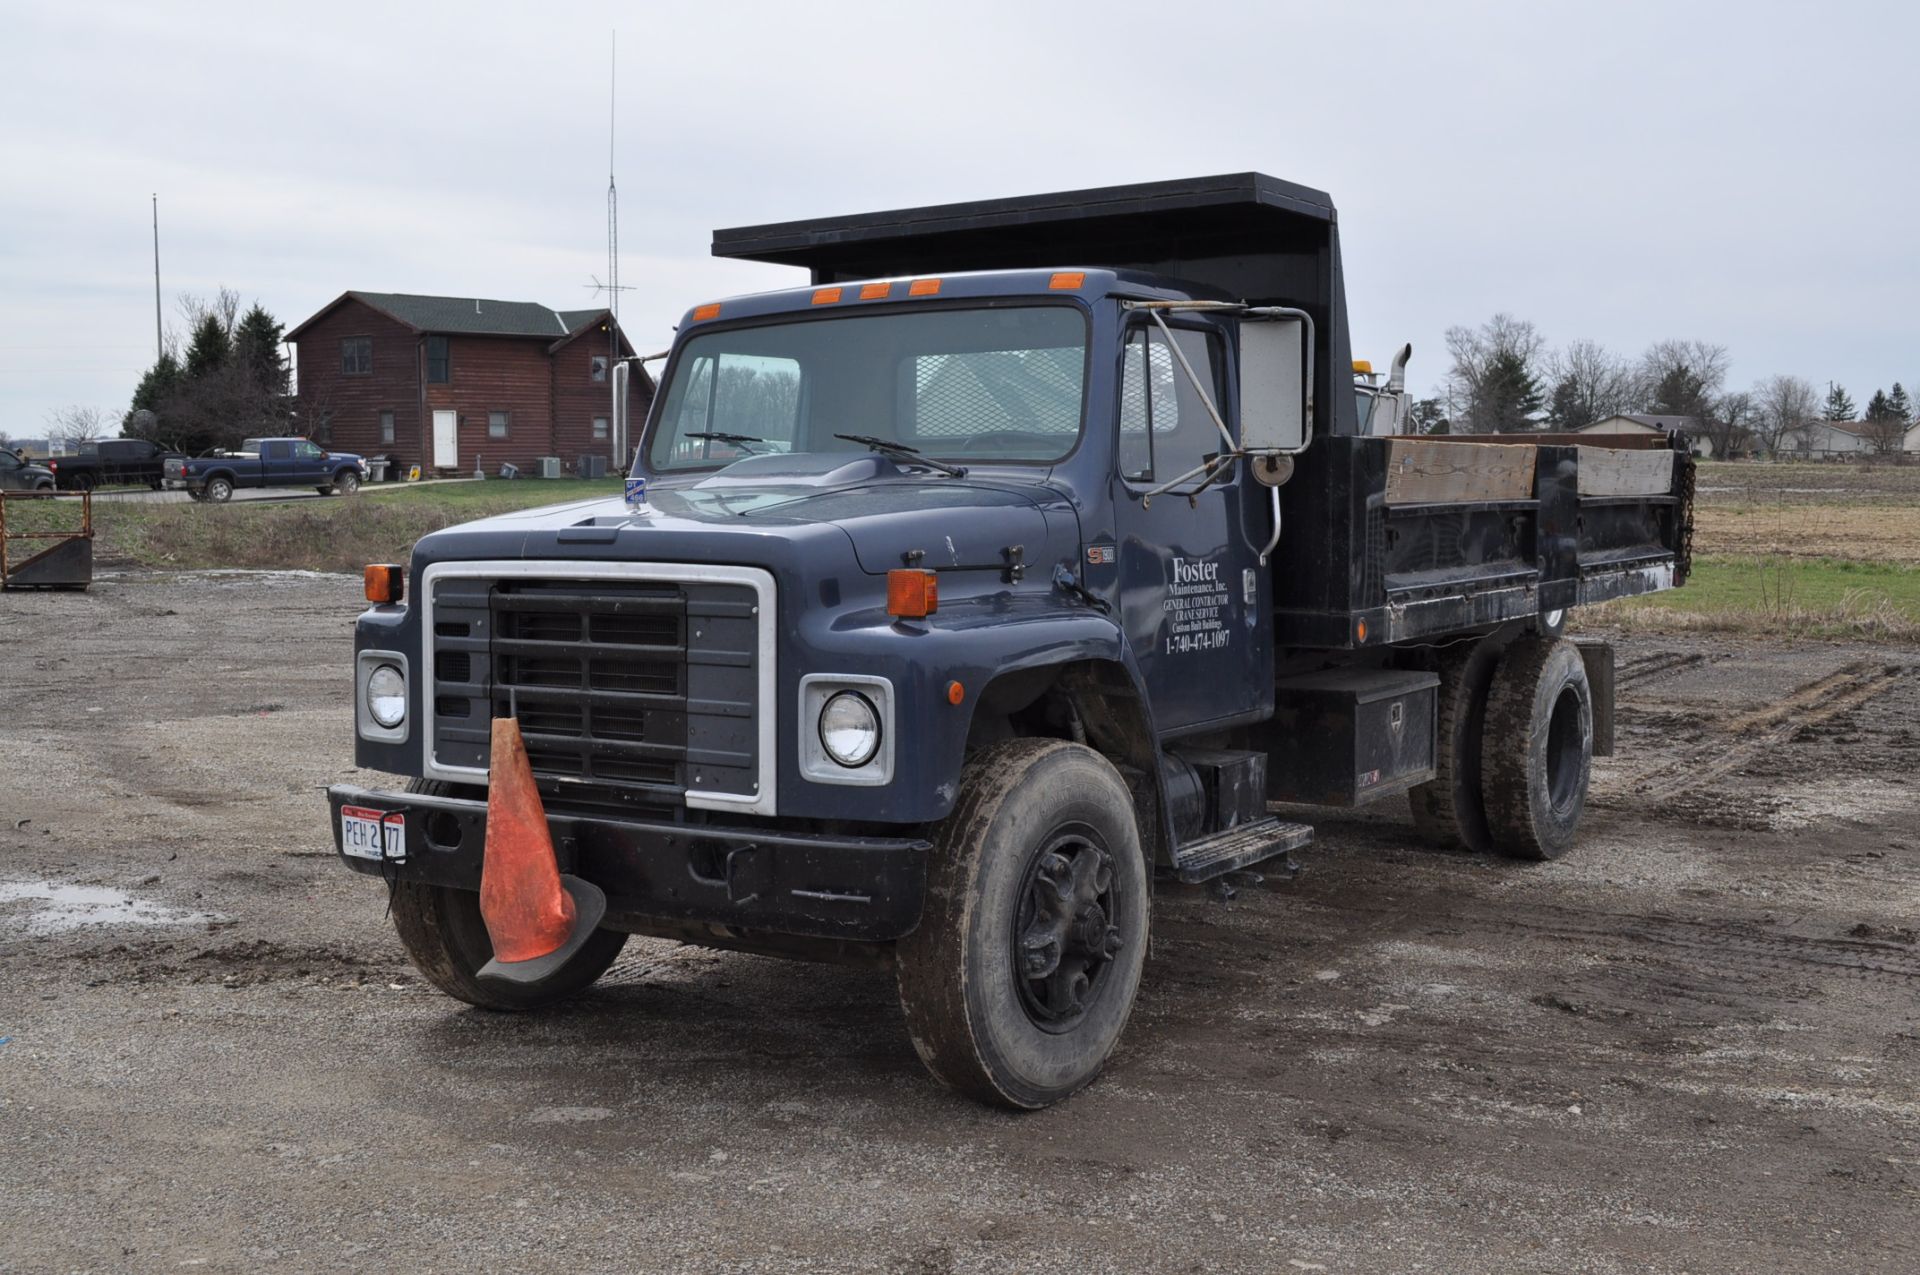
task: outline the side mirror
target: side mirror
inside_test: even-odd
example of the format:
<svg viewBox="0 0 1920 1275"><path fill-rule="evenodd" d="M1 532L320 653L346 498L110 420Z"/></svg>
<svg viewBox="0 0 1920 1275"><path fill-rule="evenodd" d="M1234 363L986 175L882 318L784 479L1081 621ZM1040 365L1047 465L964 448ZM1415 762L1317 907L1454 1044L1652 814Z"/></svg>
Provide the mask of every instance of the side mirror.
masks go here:
<svg viewBox="0 0 1920 1275"><path fill-rule="evenodd" d="M1303 450L1311 439L1310 374L1313 334L1307 317L1288 315L1244 319L1239 326L1240 444L1248 453L1292 454Z"/></svg>

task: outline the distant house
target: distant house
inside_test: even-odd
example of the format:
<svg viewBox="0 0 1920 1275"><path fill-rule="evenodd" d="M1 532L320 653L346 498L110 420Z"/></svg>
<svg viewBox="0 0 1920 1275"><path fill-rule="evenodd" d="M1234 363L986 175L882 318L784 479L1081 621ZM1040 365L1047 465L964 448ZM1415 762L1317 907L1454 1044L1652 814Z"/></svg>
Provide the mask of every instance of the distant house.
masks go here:
<svg viewBox="0 0 1920 1275"><path fill-rule="evenodd" d="M1782 438L1782 450L1807 458L1872 456L1880 453L1878 426L1866 421L1814 421L1788 433ZM1920 423L1906 429L1897 450L1909 453L1920 452Z"/></svg>
<svg viewBox="0 0 1920 1275"><path fill-rule="evenodd" d="M1690 449L1699 456L1712 458L1713 442L1701 427L1696 417L1680 415L1640 414L1617 414L1579 428L1576 433L1620 434L1625 433L1665 434L1677 431L1686 437Z"/></svg>
<svg viewBox="0 0 1920 1275"><path fill-rule="evenodd" d="M611 469L626 462L613 454L612 361L635 353L604 310L556 311L535 303L349 290L293 329L285 339L296 351L298 409L304 431L325 445L364 454L391 456L402 469L414 464L435 473L496 472L503 462L532 474L540 457L557 456L570 468L584 455L605 456ZM629 388L629 430L636 434L652 401L653 383L637 366Z"/></svg>

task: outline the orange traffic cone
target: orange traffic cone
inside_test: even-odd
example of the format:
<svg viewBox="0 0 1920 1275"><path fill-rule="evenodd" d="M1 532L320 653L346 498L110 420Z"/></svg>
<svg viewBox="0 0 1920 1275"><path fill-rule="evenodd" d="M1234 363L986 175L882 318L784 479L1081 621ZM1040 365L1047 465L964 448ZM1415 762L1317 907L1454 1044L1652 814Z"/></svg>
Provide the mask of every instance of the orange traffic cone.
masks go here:
<svg viewBox="0 0 1920 1275"><path fill-rule="evenodd" d="M479 976L524 983L536 982L556 972L584 945L606 913L606 899L601 889L577 877L560 875L552 841L517 719L493 719L486 835L481 875L480 908L495 954L478 972Z"/></svg>

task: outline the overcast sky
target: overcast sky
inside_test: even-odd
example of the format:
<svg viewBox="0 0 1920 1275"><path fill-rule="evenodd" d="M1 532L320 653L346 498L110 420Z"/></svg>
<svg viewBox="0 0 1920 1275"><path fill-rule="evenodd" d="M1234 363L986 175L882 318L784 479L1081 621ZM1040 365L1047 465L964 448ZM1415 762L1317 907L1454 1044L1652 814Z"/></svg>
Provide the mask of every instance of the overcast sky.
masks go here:
<svg viewBox="0 0 1920 1275"><path fill-rule="evenodd" d="M49 410L73 403L120 410L155 351L149 193L158 192L165 320L177 326L176 296L230 285L292 326L346 288L473 295L585 308L606 265L609 30L619 27L618 146L624 319L639 346L663 346L685 306L728 294L804 281L796 271L712 260L712 227L1252 168L1330 191L1340 211L1355 355L1381 361L1410 339L1416 389L1445 373L1444 329L1504 310L1535 321L1553 342L1587 336L1631 352L1665 336L1726 343L1738 386L1779 371L1843 383L1861 405L1875 386L1920 382L1919 10L1907 4L1198 3L654 4L171 5L0 3L0 431L38 435Z"/></svg>

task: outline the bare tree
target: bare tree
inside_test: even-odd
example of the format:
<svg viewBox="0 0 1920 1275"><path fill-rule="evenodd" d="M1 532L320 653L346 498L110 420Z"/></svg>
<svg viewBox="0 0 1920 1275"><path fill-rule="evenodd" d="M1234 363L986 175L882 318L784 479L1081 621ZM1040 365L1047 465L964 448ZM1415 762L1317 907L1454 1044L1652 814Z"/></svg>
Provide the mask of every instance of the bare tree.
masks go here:
<svg viewBox="0 0 1920 1275"><path fill-rule="evenodd" d="M1549 395L1549 422L1557 429L1576 429L1608 417L1632 411L1639 407L1639 381L1637 368L1596 341L1580 338L1545 356L1544 364L1551 387Z"/></svg>
<svg viewBox="0 0 1920 1275"><path fill-rule="evenodd" d="M1454 420L1471 432L1505 432L1531 428L1541 405L1538 371L1545 340L1532 323L1500 312L1478 328L1452 327L1446 332L1446 342L1453 361L1449 381L1465 408Z"/></svg>
<svg viewBox="0 0 1920 1275"><path fill-rule="evenodd" d="M1876 391L1865 416L1863 435L1878 456L1893 456L1903 451L1906 433L1911 423L1903 410L1896 407L1886 394Z"/></svg>
<svg viewBox="0 0 1920 1275"><path fill-rule="evenodd" d="M46 416L50 447L56 451L76 451L85 445L110 435L114 426L110 414L98 408L73 405L51 411Z"/></svg>
<svg viewBox="0 0 1920 1275"><path fill-rule="evenodd" d="M1730 368L1730 356L1727 347L1699 340L1670 339L1654 342L1641 357L1638 395L1645 410L1657 414L1690 416L1703 420L1709 413L1714 397L1720 392Z"/></svg>
<svg viewBox="0 0 1920 1275"><path fill-rule="evenodd" d="M1726 393L1713 402L1708 413L1701 421L1702 432L1711 447L1711 455L1717 459L1729 459L1746 451L1753 443L1755 421L1758 410L1753 393L1744 391Z"/></svg>
<svg viewBox="0 0 1920 1275"><path fill-rule="evenodd" d="M1820 416L1821 402L1812 384L1803 378L1789 375L1774 375L1760 382L1753 391L1755 410L1752 432L1759 447L1771 458L1776 458L1783 447L1791 444L1802 429Z"/></svg>
<svg viewBox="0 0 1920 1275"><path fill-rule="evenodd" d="M190 333L210 317L216 320L224 334L231 339L239 317L241 301L239 291L222 285L210 299L193 293L181 293L176 300L176 305L186 330Z"/></svg>

